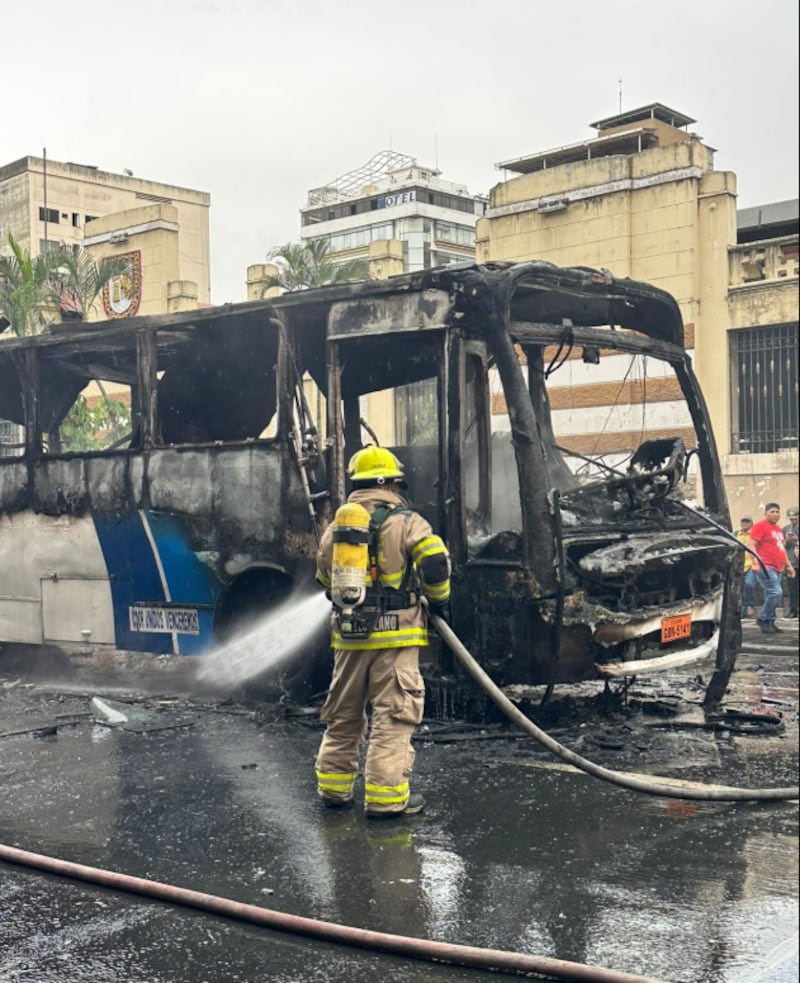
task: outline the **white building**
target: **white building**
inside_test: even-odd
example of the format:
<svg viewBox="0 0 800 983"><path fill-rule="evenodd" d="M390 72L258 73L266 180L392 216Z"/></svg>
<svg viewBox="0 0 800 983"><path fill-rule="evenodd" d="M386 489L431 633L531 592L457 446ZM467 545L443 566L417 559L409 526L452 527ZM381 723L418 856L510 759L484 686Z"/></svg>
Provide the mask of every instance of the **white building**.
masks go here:
<svg viewBox="0 0 800 983"><path fill-rule="evenodd" d="M301 209L301 239L328 239L332 258L344 260L366 258L382 267L371 271L373 276L384 276L458 262L473 262L475 255L475 224L486 211L488 197L470 194L465 186L441 179L439 169L420 166L414 158L388 150L377 154L361 167L309 191L306 206Z"/></svg>

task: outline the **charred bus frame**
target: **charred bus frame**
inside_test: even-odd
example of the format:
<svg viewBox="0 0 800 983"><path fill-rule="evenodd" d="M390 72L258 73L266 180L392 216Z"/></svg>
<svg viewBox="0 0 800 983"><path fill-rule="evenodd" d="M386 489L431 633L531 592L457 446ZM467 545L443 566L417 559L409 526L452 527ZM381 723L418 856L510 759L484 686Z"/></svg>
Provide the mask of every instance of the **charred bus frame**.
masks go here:
<svg viewBox="0 0 800 983"><path fill-rule="evenodd" d="M0 458L0 570L25 544L34 554L22 564L26 587L0 583L0 643L70 645L88 637L94 645L166 653L200 653L232 632L244 616L286 597L297 583L309 583L319 529L346 495L345 462L370 436L362 405L364 395L433 379L438 412L428 442L391 446L406 465L410 499L445 537L454 560L452 626L500 685L541 684L630 676L704 659L716 662L706 702L721 699L739 646L737 546L731 540L724 487L705 403L684 346L681 314L671 295L641 282L615 279L605 272L532 263L447 268L197 311L55 328L43 336L0 342L0 418L24 427L21 454ZM587 364L614 353L658 359L675 371L695 439L662 436L631 448L624 466L597 464L606 473L582 482L554 430L548 395L548 368L578 351ZM62 446L62 425L79 395L91 382L126 386L131 409L131 432L114 447L75 453ZM426 667L429 685L444 685L458 672L446 653L433 646ZM492 433L491 389L498 378L508 412L508 434ZM84 585L96 622L81 629L69 612ZM695 459L705 508L688 503L682 486ZM310 380L324 398L326 422L313 418L303 379ZM491 473L498 458L512 477L502 489ZM499 506L500 492L512 491L511 517ZM307 665L296 676L313 688L316 673Z"/></svg>

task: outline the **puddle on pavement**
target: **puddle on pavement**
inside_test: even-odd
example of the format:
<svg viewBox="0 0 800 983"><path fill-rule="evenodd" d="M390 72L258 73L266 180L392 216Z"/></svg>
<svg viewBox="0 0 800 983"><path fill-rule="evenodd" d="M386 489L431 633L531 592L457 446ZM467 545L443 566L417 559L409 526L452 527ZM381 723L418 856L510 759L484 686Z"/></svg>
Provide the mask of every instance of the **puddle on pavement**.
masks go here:
<svg viewBox="0 0 800 983"><path fill-rule="evenodd" d="M314 793L313 759L321 731L315 721L216 713L198 707L191 728L136 733L79 718L48 737L12 736L0 745L2 839L26 849L175 884L278 910L379 931L544 955L663 979L710 983L797 983L798 819L796 802L730 804L651 797L613 787L569 767L528 740L440 743L419 739L414 786L425 792L430 807L419 818L372 825L356 808L342 813L323 810ZM0 869L0 978L22 983L122 980L171 983L279 981L287 983L486 980L486 974L326 945L2 865ZM764 694L794 685L789 730L781 737L653 728L619 742L620 728L605 724L594 746L585 727L562 737L568 746L611 767L752 787L784 786L797 781L796 676L781 670L757 681ZM15 687L0 696L1 729L87 711L91 693L49 694ZM137 712L172 715L169 700L160 709L144 702Z"/></svg>

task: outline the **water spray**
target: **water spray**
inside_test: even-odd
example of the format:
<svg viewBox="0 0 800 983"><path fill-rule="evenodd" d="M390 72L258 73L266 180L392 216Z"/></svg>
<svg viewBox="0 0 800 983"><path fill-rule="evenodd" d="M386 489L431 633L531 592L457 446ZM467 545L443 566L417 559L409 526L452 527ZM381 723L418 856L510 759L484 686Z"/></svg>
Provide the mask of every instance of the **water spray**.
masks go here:
<svg viewBox="0 0 800 983"><path fill-rule="evenodd" d="M205 656L196 676L199 686L213 690L232 691L258 676L278 668L291 660L319 633L330 613L330 603L321 592L299 597L294 595L256 621L250 628Z"/></svg>

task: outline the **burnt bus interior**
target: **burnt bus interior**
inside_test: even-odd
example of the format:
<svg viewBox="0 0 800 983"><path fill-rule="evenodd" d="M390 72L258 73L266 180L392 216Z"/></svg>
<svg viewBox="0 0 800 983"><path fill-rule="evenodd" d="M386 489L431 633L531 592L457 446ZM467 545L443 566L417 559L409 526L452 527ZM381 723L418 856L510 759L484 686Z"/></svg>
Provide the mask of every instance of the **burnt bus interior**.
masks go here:
<svg viewBox="0 0 800 983"><path fill-rule="evenodd" d="M6 421L15 439L0 447L0 513L31 509L43 515L91 515L105 522L120 522L144 508L163 516L179 515L194 554L204 557L217 586L209 586L199 601L213 611L215 636L224 641L266 606L288 596L296 582L307 581L315 546L303 485L297 471L301 453L296 374L324 372L324 323L301 348L310 354L306 365L301 351L289 352L286 329L267 304L255 303L174 315L87 324L55 325L43 336L0 342L0 420ZM117 647L136 649L142 637L117 627ZM239 553L253 558L246 568L231 570L231 557ZM150 601L131 578L129 602Z"/></svg>
<svg viewBox="0 0 800 983"><path fill-rule="evenodd" d="M259 568L243 572L219 597L217 624L221 638L239 610L263 607L265 597L282 596L314 559L314 525L321 527L347 493L346 464L356 449L375 440L376 422L364 417L364 396L391 390L399 409L391 447L405 465L409 499L445 537L454 560L452 615L455 630L502 686L513 682L543 684L597 677L599 666L669 653L659 630L662 608L683 604L694 611L688 645L703 645L719 636L717 668L729 673L737 641L727 602L735 547L716 526L728 523L726 500L707 412L683 346L681 314L672 298L657 289L590 270L530 263L446 268L379 281L320 288L266 300L178 314L78 326L55 325L47 336L0 344L0 418L22 428L18 445L5 447L6 458L99 457L174 450L168 460L176 490L159 504L172 507L203 474L195 450L218 456L233 446L269 448L282 462L278 487L263 489L284 538ZM640 441L593 454L575 449L549 394L576 366L600 371L607 358L622 357L660 367L683 396L674 436L650 438L643 422ZM30 505L51 513L68 508L68 495L43 497L41 482L4 480L0 466L0 509ZM95 407L116 399L117 417L107 413L91 446L71 446L69 422L80 399ZM213 514L194 523L195 548L221 542ZM703 515L685 502L688 477L700 476L705 506ZM445 653L435 653L445 674L454 670ZM244 518L232 537L247 537ZM422 404L403 395L424 392Z"/></svg>
<svg viewBox="0 0 800 983"><path fill-rule="evenodd" d="M735 646L738 627L722 610L736 548L720 524L727 526L727 505L706 409L683 346L682 323L676 303L661 291L590 270L563 270L537 263L432 273L420 286L415 305L405 283L396 293L335 304L329 319L329 390L339 395L343 411L328 422L347 456L368 440L358 398L383 387L429 380L436 389L435 439L391 446L406 466L410 500L444 533L454 559L453 614L459 633L501 684L519 682L554 683L596 676L599 665L655 659L674 652L662 629L663 608L687 609L685 644L705 652L720 651L724 619L727 653ZM549 388L572 358L590 370L614 356L642 366L640 439L614 448L614 453L588 456L571 448L552 420ZM681 400L673 437L645 424L647 373L656 369L651 388L671 386ZM515 422L491 433L492 407L500 394ZM707 516L686 505L701 480ZM621 410L631 411L623 395Z"/></svg>
<svg viewBox="0 0 800 983"><path fill-rule="evenodd" d="M233 332L226 323L211 322L155 331L153 357L157 413L151 439L155 444L209 443L257 438L267 427L276 412L277 329L264 331L263 318L243 319ZM55 455L75 450L61 429L80 396L96 404L110 398L122 403L128 411L129 428L111 448L100 439L93 449L140 449L146 439L145 408L142 404L142 336L123 327L106 329L102 337L87 326L83 332L63 333L57 328L38 349L38 365L20 365L20 358L0 361L0 417L23 426L25 419L25 398L17 374L30 378L38 371L38 428L43 452Z"/></svg>

